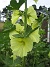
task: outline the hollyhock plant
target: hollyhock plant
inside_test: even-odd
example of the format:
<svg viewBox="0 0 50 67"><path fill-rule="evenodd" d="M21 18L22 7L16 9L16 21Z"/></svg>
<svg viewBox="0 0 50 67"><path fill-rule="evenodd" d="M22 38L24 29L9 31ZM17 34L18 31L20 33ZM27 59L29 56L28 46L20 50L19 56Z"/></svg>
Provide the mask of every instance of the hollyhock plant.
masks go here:
<svg viewBox="0 0 50 67"><path fill-rule="evenodd" d="M33 46L33 42L34 42L38 43L40 39L39 31L37 19L36 21L37 18L38 20L36 12L32 6L30 6L30 7L26 9L23 11L18 10L14 10L13 9L12 18L11 20L13 25L15 25L16 29L14 31L10 32L9 36L11 40L10 39L11 48L13 53L13 57L15 60L17 56L22 57L27 56L27 53L32 50ZM18 21L19 17L21 17L22 23L21 22L20 20L18 24ZM25 14L26 14L26 15L25 16ZM17 22L16 23L16 21L17 21ZM37 29L36 30L36 28L37 28Z"/></svg>

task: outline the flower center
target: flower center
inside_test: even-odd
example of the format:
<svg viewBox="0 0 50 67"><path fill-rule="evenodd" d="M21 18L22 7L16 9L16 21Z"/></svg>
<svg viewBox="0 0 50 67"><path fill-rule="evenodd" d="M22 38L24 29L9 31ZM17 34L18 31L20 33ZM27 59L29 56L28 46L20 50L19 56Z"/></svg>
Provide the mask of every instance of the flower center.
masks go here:
<svg viewBox="0 0 50 67"><path fill-rule="evenodd" d="M24 41L20 41L20 44L21 42L24 46L25 44L25 42Z"/></svg>

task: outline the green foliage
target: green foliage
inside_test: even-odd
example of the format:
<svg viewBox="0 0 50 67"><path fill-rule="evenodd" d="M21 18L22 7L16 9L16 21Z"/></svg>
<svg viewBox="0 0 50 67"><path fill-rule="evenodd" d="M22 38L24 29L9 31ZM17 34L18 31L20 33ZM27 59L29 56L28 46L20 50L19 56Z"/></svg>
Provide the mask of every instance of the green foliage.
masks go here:
<svg viewBox="0 0 50 67"><path fill-rule="evenodd" d="M4 27L3 32L9 32L15 29L15 27L16 26L12 25L11 21L7 20L6 20L4 24Z"/></svg>
<svg viewBox="0 0 50 67"><path fill-rule="evenodd" d="M19 2L18 4L16 0L11 0L10 3L10 5L6 7L10 10L14 10L19 9L21 5L26 1L24 0L19 0Z"/></svg>
<svg viewBox="0 0 50 67"><path fill-rule="evenodd" d="M49 44L45 42L42 41L38 43L39 44L34 43L33 50L29 53L27 57L27 62L26 60L27 64L26 67L42 67L40 66L45 67L46 67L46 66L50 67L50 65L48 63L50 62L50 58L49 60L48 56L49 49L48 45L50 45L50 44ZM48 64L49 65L47 65L47 64Z"/></svg>

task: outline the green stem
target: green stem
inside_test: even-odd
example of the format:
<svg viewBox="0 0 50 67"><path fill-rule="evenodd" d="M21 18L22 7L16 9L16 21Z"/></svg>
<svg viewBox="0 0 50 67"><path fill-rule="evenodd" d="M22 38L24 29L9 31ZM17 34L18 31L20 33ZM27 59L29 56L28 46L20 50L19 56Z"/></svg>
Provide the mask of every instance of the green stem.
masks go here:
<svg viewBox="0 0 50 67"><path fill-rule="evenodd" d="M24 18L25 18L24 21L24 27L26 33L27 23L27 0L25 0L25 7Z"/></svg>
<svg viewBox="0 0 50 67"><path fill-rule="evenodd" d="M23 57L22 60L22 67L25 67L25 57Z"/></svg>

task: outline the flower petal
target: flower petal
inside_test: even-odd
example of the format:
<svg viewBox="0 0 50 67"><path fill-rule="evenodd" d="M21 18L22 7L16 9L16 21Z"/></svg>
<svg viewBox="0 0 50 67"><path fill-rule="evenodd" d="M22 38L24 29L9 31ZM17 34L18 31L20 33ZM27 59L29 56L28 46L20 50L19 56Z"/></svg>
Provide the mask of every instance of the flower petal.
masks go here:
<svg viewBox="0 0 50 67"><path fill-rule="evenodd" d="M27 12L29 13L26 13L32 17L34 18L32 19L37 19L37 15L36 12L32 6L29 7Z"/></svg>
<svg viewBox="0 0 50 67"><path fill-rule="evenodd" d="M19 14L19 10L14 10L12 15L12 19L10 20L12 20L12 24L14 24L15 26L15 24L18 19L20 15Z"/></svg>
<svg viewBox="0 0 50 67"><path fill-rule="evenodd" d="M36 30L32 33L31 33L29 37L34 41L32 42L34 42L38 43L40 39L39 30L38 28L37 30Z"/></svg>
<svg viewBox="0 0 50 67"><path fill-rule="evenodd" d="M28 9L27 14L27 24L31 26L32 23L37 19L37 15L36 12L32 6L31 5ZM22 14L22 19L24 23L24 16Z"/></svg>

